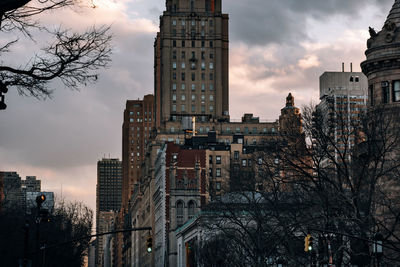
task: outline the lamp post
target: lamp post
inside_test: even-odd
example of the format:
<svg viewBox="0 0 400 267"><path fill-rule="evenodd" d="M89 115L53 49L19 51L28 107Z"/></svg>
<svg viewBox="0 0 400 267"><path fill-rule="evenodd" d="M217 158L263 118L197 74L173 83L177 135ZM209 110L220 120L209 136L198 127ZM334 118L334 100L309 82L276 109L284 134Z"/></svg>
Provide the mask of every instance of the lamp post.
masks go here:
<svg viewBox="0 0 400 267"><path fill-rule="evenodd" d="M383 245L382 247L383 241L383 236L381 233L377 232L374 236L374 241L372 249L377 262L377 267L381 266L380 265L380 260L383 255Z"/></svg>

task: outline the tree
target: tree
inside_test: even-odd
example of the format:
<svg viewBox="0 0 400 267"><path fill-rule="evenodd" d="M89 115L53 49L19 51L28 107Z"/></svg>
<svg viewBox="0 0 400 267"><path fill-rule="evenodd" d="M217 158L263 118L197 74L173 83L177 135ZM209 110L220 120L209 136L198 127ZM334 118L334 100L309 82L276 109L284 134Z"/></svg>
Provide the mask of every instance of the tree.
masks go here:
<svg viewBox="0 0 400 267"><path fill-rule="evenodd" d="M216 218L208 221L207 228L214 233L222 233L227 243L240 247L241 258L249 259L250 266L266 266L268 259L283 259L291 266L302 266L310 262L331 262L337 266L346 266L353 264L360 266L369 266L376 257L371 248L374 235L379 231L384 237L385 252L382 261L389 265L397 265L400 261L400 197L398 188L400 187L400 139L398 110L389 108L379 108L353 116L340 110L327 112L319 107L308 106L302 110L303 134L296 130L283 132L278 139L258 147L253 153L253 167L249 174L235 175L247 179L245 189L225 194L220 199L216 198L210 207ZM314 239L313 252L303 252L304 237L310 233Z"/></svg>
<svg viewBox="0 0 400 267"><path fill-rule="evenodd" d="M49 216L49 222L43 221L37 224L38 218L35 209L30 214L25 212L25 210L5 210L0 213L0 238L7 242L1 242L0 247L0 254L2 255L0 262L0 266L17 266L19 260L26 257L33 261L34 266L74 266L78 267L83 266L84 258L87 254L90 238L82 240L78 242L68 242L68 241L91 235L93 221L92 220L93 214L92 210L83 204L78 202L68 202L62 201L57 204L55 209ZM37 245L50 248L38 251Z"/></svg>
<svg viewBox="0 0 400 267"><path fill-rule="evenodd" d="M58 79L68 88L77 89L82 85L96 81L98 76L97 71L101 68L107 67L110 61L111 47L111 36L109 32L109 27L93 27L82 33L75 33L59 28L52 31L38 20L41 15L77 4L77 0L3 0L0 4L0 33L8 37L8 41L0 46L0 84L0 88L16 88L21 95L32 96L41 99L51 97L53 91L49 86L50 81ZM18 43L20 37L26 37L36 42L33 31L38 31L49 34L55 40L46 47L43 47L40 53L36 54L25 63L6 63L4 57L11 50L12 46ZM20 36L17 38L9 36Z"/></svg>

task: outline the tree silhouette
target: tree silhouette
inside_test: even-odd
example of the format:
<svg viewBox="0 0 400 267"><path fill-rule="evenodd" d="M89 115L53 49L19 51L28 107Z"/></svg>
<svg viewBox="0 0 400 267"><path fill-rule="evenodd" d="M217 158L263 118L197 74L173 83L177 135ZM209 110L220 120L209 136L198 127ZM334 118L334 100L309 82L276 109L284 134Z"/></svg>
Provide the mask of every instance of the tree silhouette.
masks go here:
<svg viewBox="0 0 400 267"><path fill-rule="evenodd" d="M97 28L93 26L82 33L77 33L62 29L51 30L39 21L39 15L77 5L79 1L73 0L3 0L0 4L0 33L6 36L3 40L9 40L0 45L0 88L15 87L21 95L31 96L41 99L51 97L53 90L48 86L50 81L58 79L67 87L71 89L77 89L82 85L96 81L98 77L97 71L101 68L107 67L110 61L112 35L109 32L109 27L104 26ZM18 43L22 36L36 42L33 31L39 31L47 34L54 39L51 43L44 47L24 63L5 62L4 58L7 53L11 52L12 47Z"/></svg>

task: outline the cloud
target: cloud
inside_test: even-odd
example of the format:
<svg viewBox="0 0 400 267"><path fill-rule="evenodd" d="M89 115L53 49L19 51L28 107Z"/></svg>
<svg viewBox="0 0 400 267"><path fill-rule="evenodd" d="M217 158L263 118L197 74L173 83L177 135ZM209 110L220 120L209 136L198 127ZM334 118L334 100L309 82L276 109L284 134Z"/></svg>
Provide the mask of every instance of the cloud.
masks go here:
<svg viewBox="0 0 400 267"><path fill-rule="evenodd" d="M308 30L309 25L306 20L313 18L322 24L326 21L335 16L342 15L356 21L365 10L366 6L373 6L380 9L386 9L394 1L390 0L327 0L323 1L319 0L282 0L276 1L254 0L245 1L239 0L230 0L229 2L225 1L224 8L225 12L230 14L230 27L232 40L238 42L243 42L250 46L272 44L290 44L295 45L310 38Z"/></svg>

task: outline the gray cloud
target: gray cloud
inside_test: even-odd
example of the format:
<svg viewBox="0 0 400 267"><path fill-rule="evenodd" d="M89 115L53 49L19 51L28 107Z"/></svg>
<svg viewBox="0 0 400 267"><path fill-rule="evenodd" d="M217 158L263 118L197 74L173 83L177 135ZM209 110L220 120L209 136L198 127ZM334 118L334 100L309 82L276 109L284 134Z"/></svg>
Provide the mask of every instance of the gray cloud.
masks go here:
<svg viewBox="0 0 400 267"><path fill-rule="evenodd" d="M365 7L371 5L383 10L387 8L393 0L300 0L268 0L251 0L247 1L239 0L224 1L224 11L230 14L230 26L231 36L234 41L244 42L249 45L263 45L272 43L279 44L296 44L309 38L307 31L307 19L311 17L320 21L324 21L336 15L344 15L356 19L361 12L365 11Z"/></svg>

